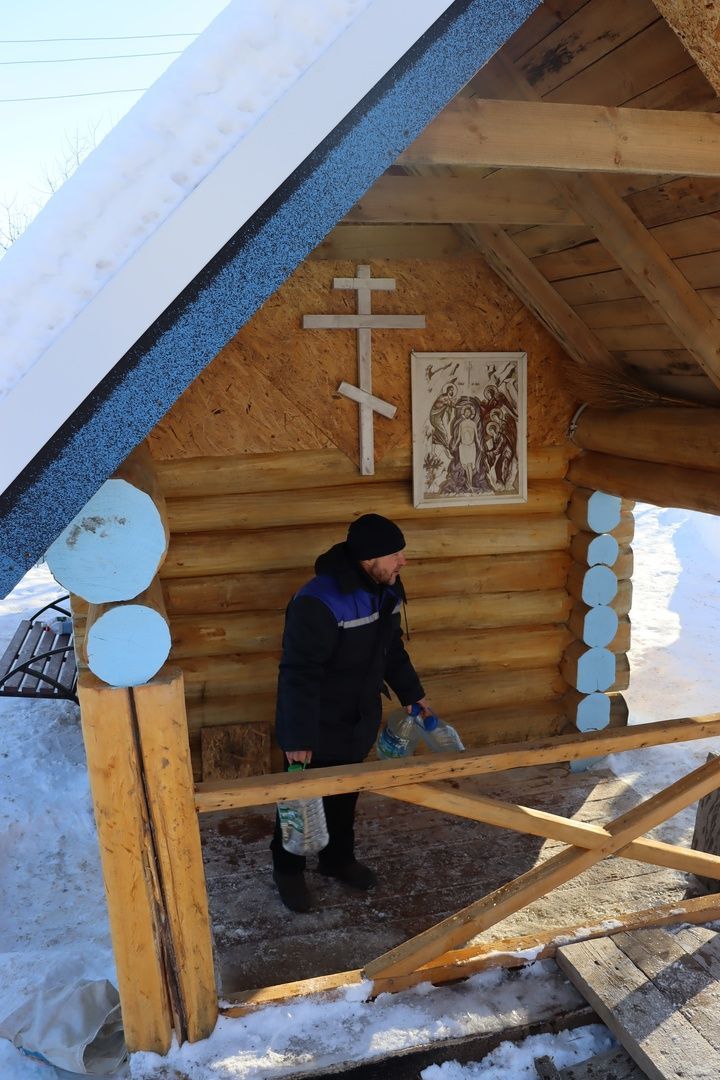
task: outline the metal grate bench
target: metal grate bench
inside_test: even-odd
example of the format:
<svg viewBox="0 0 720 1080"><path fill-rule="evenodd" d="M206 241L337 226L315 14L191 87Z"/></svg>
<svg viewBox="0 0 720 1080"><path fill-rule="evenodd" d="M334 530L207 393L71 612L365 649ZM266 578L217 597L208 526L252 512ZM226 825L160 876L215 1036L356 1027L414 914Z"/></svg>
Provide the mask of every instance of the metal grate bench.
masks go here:
<svg viewBox="0 0 720 1080"><path fill-rule="evenodd" d="M32 618L21 622L0 660L0 697L28 697L77 701L77 668L73 644L72 623L69 610L59 606L70 597L66 595L40 609ZM59 615L68 616L67 628L53 626ZM53 612L51 616L42 617L48 612Z"/></svg>

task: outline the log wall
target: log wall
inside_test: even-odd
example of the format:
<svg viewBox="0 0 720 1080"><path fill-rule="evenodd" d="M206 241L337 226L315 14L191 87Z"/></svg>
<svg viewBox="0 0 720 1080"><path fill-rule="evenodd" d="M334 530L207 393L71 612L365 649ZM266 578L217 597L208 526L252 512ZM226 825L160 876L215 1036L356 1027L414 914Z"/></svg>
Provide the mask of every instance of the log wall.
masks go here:
<svg viewBox="0 0 720 1080"><path fill-rule="evenodd" d="M562 697L567 688L558 666L571 635L566 626L571 604L566 588L573 525L565 515L570 489L564 479L573 449L564 436L573 405L564 387L561 349L478 257L451 260L372 261L372 277L395 277L397 290L373 293L373 311L425 314L426 330L373 331L373 392L398 407L396 419L375 418L376 476L360 477L357 465L357 405L335 395L339 382L357 382L356 342L353 331L302 330L303 314L355 311L355 294L332 289L333 278L354 276L355 263L310 261L300 268L196 381L149 437L168 511L171 541L161 577L173 638L171 657L184 671L191 742L198 771L201 733L245 723L272 729L283 612L292 593L311 576L315 556L344 537L349 521L365 512L380 512L398 521L407 537L409 564L403 577L409 597L410 652L438 712L458 725L468 746L559 731L566 722ZM526 351L528 355L528 500L524 504L415 510L412 503L409 357L411 351Z"/></svg>

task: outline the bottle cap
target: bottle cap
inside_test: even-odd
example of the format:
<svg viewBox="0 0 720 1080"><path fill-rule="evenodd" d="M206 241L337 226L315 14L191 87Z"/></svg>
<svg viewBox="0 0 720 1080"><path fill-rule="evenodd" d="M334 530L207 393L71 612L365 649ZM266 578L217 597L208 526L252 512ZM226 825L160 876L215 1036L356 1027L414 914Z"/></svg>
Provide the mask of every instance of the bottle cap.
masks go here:
<svg viewBox="0 0 720 1080"><path fill-rule="evenodd" d="M301 762L292 762L288 767L288 772L297 772L305 770L305 764Z"/></svg>
<svg viewBox="0 0 720 1080"><path fill-rule="evenodd" d="M422 722L425 731L434 731L438 726L438 718L435 714L431 714L423 719Z"/></svg>

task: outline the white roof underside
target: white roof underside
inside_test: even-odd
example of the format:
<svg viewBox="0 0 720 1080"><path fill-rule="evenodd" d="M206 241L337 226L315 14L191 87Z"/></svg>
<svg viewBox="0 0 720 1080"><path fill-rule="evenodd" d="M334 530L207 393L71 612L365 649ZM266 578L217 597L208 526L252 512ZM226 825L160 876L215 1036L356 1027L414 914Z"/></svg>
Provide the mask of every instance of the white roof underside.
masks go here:
<svg viewBox="0 0 720 1080"><path fill-rule="evenodd" d="M446 0L264 0L234 0L121 121L57 193L0 262L0 430L4 433L0 470L0 491L4 490L142 334L233 235L452 3Z"/></svg>

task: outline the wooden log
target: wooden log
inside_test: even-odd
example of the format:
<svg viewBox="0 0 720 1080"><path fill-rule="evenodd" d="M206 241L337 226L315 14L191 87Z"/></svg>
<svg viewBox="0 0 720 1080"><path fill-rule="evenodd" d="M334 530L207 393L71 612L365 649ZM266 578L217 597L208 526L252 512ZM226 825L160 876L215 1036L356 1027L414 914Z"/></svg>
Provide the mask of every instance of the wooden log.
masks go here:
<svg viewBox="0 0 720 1080"><path fill-rule="evenodd" d="M186 703L189 732L196 732L203 728L243 724L247 723L268 729L274 727L276 706L276 693L272 692L241 696L236 694L201 698L186 698Z"/></svg>
<svg viewBox="0 0 720 1080"><path fill-rule="evenodd" d="M586 485L595 485L620 496L630 497L662 507L675 507L709 513L720 514L720 486L717 473L673 466L639 461L592 452L587 452L574 460L570 468L570 475L574 482Z"/></svg>
<svg viewBox="0 0 720 1080"><path fill-rule="evenodd" d="M593 647L609 647L618 632L619 617L613 608L603 605L590 607L582 602L574 605L568 623L569 628L575 638L586 645Z"/></svg>
<svg viewBox="0 0 720 1080"><path fill-rule="evenodd" d="M618 497L606 493L602 490L590 490L589 486L577 488L573 492L568 507L567 513L569 518L579 529L588 530L597 534L608 533L617 528L620 523L621 507L621 502Z"/></svg>
<svg viewBox="0 0 720 1080"><path fill-rule="evenodd" d="M618 692L628 689L630 678L630 666L627 654L620 653L615 655L616 678L609 690L612 692Z"/></svg>
<svg viewBox="0 0 720 1080"><path fill-rule="evenodd" d="M560 662L564 649L571 639L571 634L564 625L493 630L470 631L466 629L456 632L444 630L413 635L410 647L414 664L429 679L432 674L469 669L477 676L500 668L506 670L526 670L551 667Z"/></svg>
<svg viewBox="0 0 720 1080"><path fill-rule="evenodd" d="M577 760L635 749L712 737L720 734L720 713L705 716L648 723L584 734L568 734L519 743L489 746L480 751L383 761L368 761L359 765L330 767L299 774L274 774L268 777L254 777L233 783L218 782L199 785L196 789L196 808L202 813L259 805L270 805L282 799L309 798L358 790L380 791L393 786L501 772L508 769Z"/></svg>
<svg viewBox="0 0 720 1080"><path fill-rule="evenodd" d="M227 495L252 492L291 491L308 488L341 487L358 484L369 485L406 481L411 478L411 456L409 446L399 446L391 449L376 466L376 475L364 479L359 476L357 466L339 450L311 450L282 453L231 455L220 457L200 457L154 462L161 488L166 497ZM556 480L564 478L573 449L566 443L561 445L528 448L528 480Z"/></svg>
<svg viewBox="0 0 720 1080"><path fill-rule="evenodd" d="M599 534L583 531L573 536L571 543L571 554L576 561L590 566L601 564L613 567L619 557L619 547L617 539L610 533Z"/></svg>
<svg viewBox="0 0 720 1080"><path fill-rule="evenodd" d="M699 803L696 813L694 830L691 845L693 849L716 854L720 854L720 789L705 795ZM713 892L715 887L709 878L701 874L695 874L694 891ZM710 753L707 758L708 761L718 755Z"/></svg>
<svg viewBox="0 0 720 1080"><path fill-rule="evenodd" d="M720 783L720 762L715 761L702 766L666 789L608 824L607 831L612 838L600 847L585 851L570 847L551 857L513 881L366 965L365 971L368 978L409 973L453 946L469 939L589 868L608 855L614 854L715 787Z"/></svg>
<svg viewBox="0 0 720 1080"><path fill-rule="evenodd" d="M134 451L113 477L104 484L48 549L47 561L53 575L67 590L92 603L104 603L132 599L149 587L167 553L169 535L164 500L159 490L149 452L144 444Z"/></svg>
<svg viewBox="0 0 720 1080"><path fill-rule="evenodd" d="M628 653L631 647L631 634L632 630L631 621L626 615L619 619L617 632L613 639L608 646L610 651L617 654Z"/></svg>
<svg viewBox="0 0 720 1080"><path fill-rule="evenodd" d="M161 936L158 881L154 863L147 806L144 799L141 767L133 724L132 706L129 690L107 688L87 672L80 676L78 688L84 741L97 828L126 1042L131 1051L147 1050L165 1055L171 1044L172 1017L166 984L166 964Z"/></svg>
<svg viewBox="0 0 720 1080"><path fill-rule="evenodd" d="M612 530L612 534L617 540L621 548L630 544L634 538L635 526L635 520L632 510L622 510L620 523L616 528Z"/></svg>
<svg viewBox="0 0 720 1080"><path fill-rule="evenodd" d="M608 567L600 564L589 567L580 563L576 563L571 566L568 576L567 589L569 594L587 606L594 607L611 604L618 592L618 580L614 572Z"/></svg>
<svg viewBox="0 0 720 1080"><path fill-rule="evenodd" d="M410 601L409 612L414 619L415 602L420 598L456 596L473 597L478 594L552 591L564 587L570 562L567 552L556 551L523 554L423 560L411 559L403 572L403 581ZM163 580L167 611L173 616L218 612L283 611L298 588L313 576L312 562L308 566L286 570L192 578ZM173 631L177 624L173 618Z"/></svg>
<svg viewBox="0 0 720 1080"><path fill-rule="evenodd" d="M146 789L163 897L172 944L172 958L184 1030L190 1043L205 1039L212 1033L217 1017L217 1004L208 903L197 815L194 808L192 775L187 739L187 730L182 675L175 669L167 669L150 683L135 688L133 692Z"/></svg>
<svg viewBox="0 0 720 1080"><path fill-rule="evenodd" d="M564 653L560 667L561 672L567 683L581 692L588 694L598 691L608 690L614 683L616 678L616 659L609 649L588 647L580 641L573 641Z"/></svg>
<svg viewBox="0 0 720 1080"><path fill-rule="evenodd" d="M613 570L620 582L631 578L634 570L634 555L633 551L629 546L620 550L617 560L612 566Z"/></svg>
<svg viewBox="0 0 720 1080"><path fill-rule="evenodd" d="M611 410L585 409L579 418L573 439L583 449L621 457L703 471L720 472L720 435L717 409L672 407L662 408Z"/></svg>
<svg viewBox="0 0 720 1080"><path fill-rule="evenodd" d="M207 533L173 536L163 571L163 579L305 567L320 553L346 537L343 526L329 524L295 529L274 529L258 532ZM497 514L492 516L476 515L469 518L452 519L446 523L441 519L403 522L408 557L427 559L568 550L571 526L566 516L538 515L512 518L512 528L507 517Z"/></svg>
<svg viewBox="0 0 720 1080"><path fill-rule="evenodd" d="M167 504L170 527L173 533L191 533L213 531L255 530L336 523L343 539L349 522L363 514L374 512L381 507L384 515L401 523L411 520L423 521L453 518L467 518L469 509L465 506L415 509L408 485L404 482L285 492L280 500L273 492L169 499ZM560 514L565 510L571 489L564 481L536 481L529 486L527 502L503 505L503 512L512 516L534 514Z"/></svg>
<svg viewBox="0 0 720 1080"><path fill-rule="evenodd" d="M89 668L103 681L113 686L136 686L147 681L157 674L167 659L171 645L171 636L159 578L155 578L149 587L132 601L101 605L90 604L80 653Z"/></svg>

